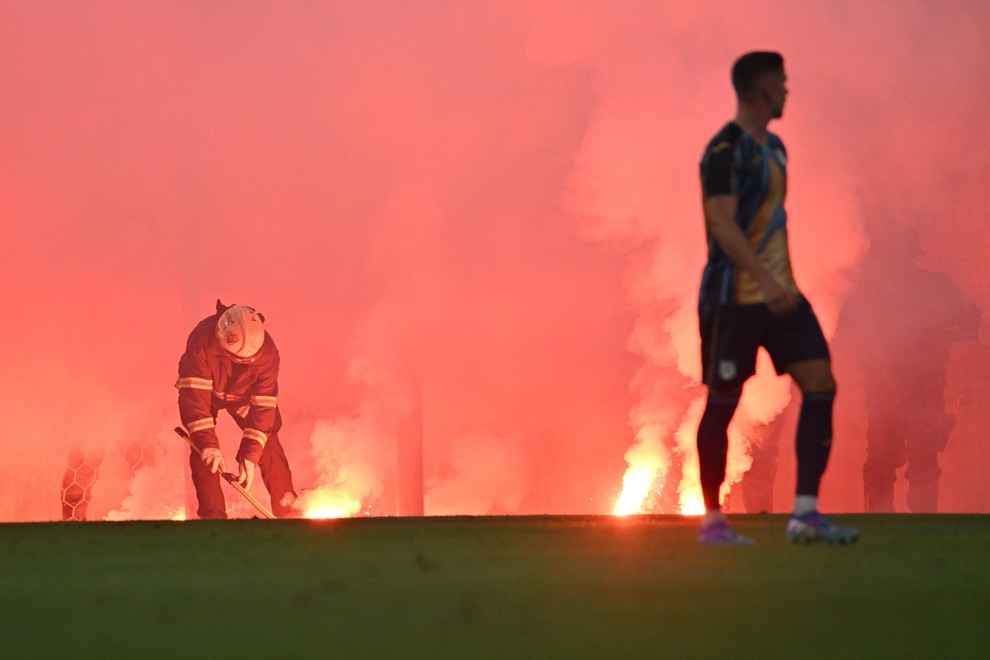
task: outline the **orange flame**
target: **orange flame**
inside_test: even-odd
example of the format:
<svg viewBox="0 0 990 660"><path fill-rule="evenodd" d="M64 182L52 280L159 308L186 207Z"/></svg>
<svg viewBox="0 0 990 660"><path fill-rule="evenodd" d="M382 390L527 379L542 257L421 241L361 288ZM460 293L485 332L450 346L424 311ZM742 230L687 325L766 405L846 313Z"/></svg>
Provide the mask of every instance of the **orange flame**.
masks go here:
<svg viewBox="0 0 990 660"><path fill-rule="evenodd" d="M643 466L631 465L627 470L623 479L623 488L612 513L616 516L625 516L643 512L643 504L655 479L656 473ZM681 491L679 499L679 514L687 516L697 516L704 515L705 511L704 503L700 489L697 484L685 484L682 480L681 487L685 489Z"/></svg>
<svg viewBox="0 0 990 660"><path fill-rule="evenodd" d="M694 488L685 490L681 493L680 502L680 514L687 516L703 516L706 512L704 501L700 489Z"/></svg>
<svg viewBox="0 0 990 660"><path fill-rule="evenodd" d="M300 506L303 511L303 517L310 519L327 519L351 517L361 509L361 502L343 492L330 488L323 488L304 493L300 497Z"/></svg>
<svg viewBox="0 0 990 660"><path fill-rule="evenodd" d="M613 511L613 515L624 516L641 512L642 504L654 480L655 472L644 466L631 465L627 470L623 478L623 489Z"/></svg>
<svg viewBox="0 0 990 660"><path fill-rule="evenodd" d="M663 428L647 424L642 427L637 435L637 442L627 452L625 456L628 466L623 479L623 488L613 513L615 515L627 515L641 512L654 480L665 478L674 458L661 441ZM691 405L672 436L680 457L682 474L680 484L669 484L677 487L679 494L678 513L689 516L703 515L705 510L697 473L697 456L695 446L695 430L704 406L705 399L699 397Z"/></svg>

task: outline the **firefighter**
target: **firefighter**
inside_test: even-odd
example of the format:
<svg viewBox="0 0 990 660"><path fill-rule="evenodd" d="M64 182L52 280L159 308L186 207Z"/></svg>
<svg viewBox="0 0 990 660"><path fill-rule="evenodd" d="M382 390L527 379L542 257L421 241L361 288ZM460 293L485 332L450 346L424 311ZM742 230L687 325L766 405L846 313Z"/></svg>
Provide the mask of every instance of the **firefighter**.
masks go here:
<svg viewBox="0 0 990 660"><path fill-rule="evenodd" d="M864 508L867 513L893 513L897 472L906 466L903 476L907 483L907 509L913 513L937 513L940 470L939 461L957 421L946 409L947 367L955 344L978 340L982 314L949 276L923 267L917 262L926 255L915 228L906 226L873 231L870 248L862 264L859 283L843 304L837 326L837 346L856 357L848 361L862 393L858 395L866 414L866 459L863 466Z"/></svg>
<svg viewBox="0 0 990 660"><path fill-rule="evenodd" d="M279 364L279 353L271 337L264 328L264 317L253 308L240 305L224 306L218 298L215 314L201 321L189 336L185 352L179 360L178 402L181 421L200 453L190 452L190 468L198 502L199 518L226 518L226 511L219 473L225 470L215 426L218 413L225 409L242 431L242 438L236 456L238 482L247 490L252 485L256 465L271 498L272 512L280 518L297 516L295 492L287 459L278 438L281 420L277 403Z"/></svg>

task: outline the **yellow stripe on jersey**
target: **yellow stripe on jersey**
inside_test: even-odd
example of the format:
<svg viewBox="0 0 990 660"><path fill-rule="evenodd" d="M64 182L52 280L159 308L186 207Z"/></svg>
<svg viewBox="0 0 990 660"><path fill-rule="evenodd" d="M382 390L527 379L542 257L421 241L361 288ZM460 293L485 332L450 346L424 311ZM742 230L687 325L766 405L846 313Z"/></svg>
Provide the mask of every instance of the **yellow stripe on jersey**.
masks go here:
<svg viewBox="0 0 990 660"><path fill-rule="evenodd" d="M215 420L211 417L205 418L191 422L187 425L187 429L192 433L211 428L215 428Z"/></svg>
<svg viewBox="0 0 990 660"><path fill-rule="evenodd" d="M243 418L245 418L250 410L250 406L246 405L240 407L235 410L235 414Z"/></svg>
<svg viewBox="0 0 990 660"><path fill-rule="evenodd" d="M243 437L247 439L253 440L260 443L263 448L267 441L267 435L259 430L251 428L246 428L243 432Z"/></svg>
<svg viewBox="0 0 990 660"><path fill-rule="evenodd" d="M250 404L254 406L263 407L276 407L277 403L277 396L263 396L257 395L250 397Z"/></svg>
<svg viewBox="0 0 990 660"><path fill-rule="evenodd" d="M212 390L213 386L213 381L208 379L193 377L187 377L183 378L179 378L174 386L178 389L189 389Z"/></svg>
<svg viewBox="0 0 990 660"><path fill-rule="evenodd" d="M754 251L758 250L762 242L767 242L757 254L758 261L777 278L783 285L796 292L797 288L790 261L786 229L782 226L766 241L766 235L770 228L776 209L783 204L786 191L786 183L782 171L773 158L769 158L770 180L765 198L756 211L748 230L747 239ZM753 276L745 270L739 269L737 273L735 299L738 304L749 304L765 302L761 289Z"/></svg>

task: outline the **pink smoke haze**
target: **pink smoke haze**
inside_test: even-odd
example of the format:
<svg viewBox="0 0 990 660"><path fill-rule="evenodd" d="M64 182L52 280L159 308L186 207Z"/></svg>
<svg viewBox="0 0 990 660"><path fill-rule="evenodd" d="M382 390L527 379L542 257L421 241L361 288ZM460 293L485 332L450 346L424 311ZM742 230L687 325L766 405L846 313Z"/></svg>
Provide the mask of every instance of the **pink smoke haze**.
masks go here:
<svg viewBox="0 0 990 660"><path fill-rule="evenodd" d="M705 249L697 166L705 143L735 112L728 71L735 57L750 49L776 49L785 55L791 91L784 118L772 126L788 145L790 237L797 277L831 337L836 334L844 301L857 289L876 238L911 229L924 250L917 263L952 279L969 302L990 310L990 151L990 44L990 8L979 2L933 0L829 3L596 1L256 2L38 2L0 3L0 294L5 357L0 389L6 426L0 442L0 522L60 519L59 487L72 446L104 455L88 518L118 520L188 516L187 446L170 431L179 422L173 383L187 333L221 300L259 308L281 352L282 439L304 498L332 492L349 503L345 515L396 514L396 438L405 420L422 413L424 512L430 514L611 513L632 458L646 455L656 477L644 510L666 511L698 481L693 442L702 398L695 303ZM941 459L940 511L990 512L989 462L990 341L984 331L955 343L947 362L947 406L957 422ZM889 346L933 310L922 302L898 318L880 312L834 346L840 386L833 455L821 497L828 510L862 511L865 422L860 355ZM745 478L765 425L793 413L796 395L762 363L732 431L728 490ZM780 440L772 510L787 510L794 477L792 427ZM222 416L218 429L229 466L239 437L234 422ZM229 490L232 515L251 515Z"/></svg>

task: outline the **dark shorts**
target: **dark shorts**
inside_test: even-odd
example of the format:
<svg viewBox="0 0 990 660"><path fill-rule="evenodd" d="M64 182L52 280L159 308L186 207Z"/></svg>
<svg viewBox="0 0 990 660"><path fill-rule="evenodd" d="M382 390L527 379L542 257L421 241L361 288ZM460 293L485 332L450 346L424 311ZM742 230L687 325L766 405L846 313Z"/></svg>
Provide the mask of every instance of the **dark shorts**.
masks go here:
<svg viewBox="0 0 990 660"><path fill-rule="evenodd" d="M813 359L830 359L829 348L818 320L810 304L801 296L796 312L784 315L774 315L765 304L736 304L720 305L716 302L702 304L699 309L703 374L703 382L711 388L733 388L741 386L755 371L757 352L761 346L768 352L778 374L784 374L790 364Z"/></svg>

